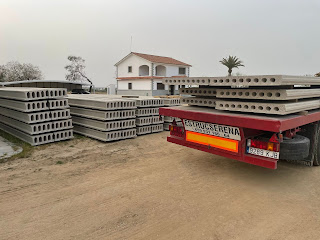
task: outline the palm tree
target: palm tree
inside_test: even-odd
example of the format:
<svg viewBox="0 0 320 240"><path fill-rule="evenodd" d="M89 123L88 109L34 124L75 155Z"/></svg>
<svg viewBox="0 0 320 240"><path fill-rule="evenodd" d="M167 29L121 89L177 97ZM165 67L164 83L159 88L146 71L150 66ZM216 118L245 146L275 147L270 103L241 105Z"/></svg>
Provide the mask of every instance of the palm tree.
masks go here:
<svg viewBox="0 0 320 240"><path fill-rule="evenodd" d="M242 61L240 60L235 56L229 56L228 58L224 58L219 62L221 63L227 67L228 69L228 75L231 76L232 70L233 68L237 68L241 66L244 66Z"/></svg>

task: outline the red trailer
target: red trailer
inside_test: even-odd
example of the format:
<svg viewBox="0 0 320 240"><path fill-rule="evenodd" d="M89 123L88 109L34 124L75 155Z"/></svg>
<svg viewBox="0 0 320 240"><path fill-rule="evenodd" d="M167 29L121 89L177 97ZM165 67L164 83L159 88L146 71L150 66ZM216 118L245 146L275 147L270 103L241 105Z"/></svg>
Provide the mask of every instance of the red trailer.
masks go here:
<svg viewBox="0 0 320 240"><path fill-rule="evenodd" d="M164 116L168 116L180 119L181 121L174 121L170 127L170 136L167 137L167 141L173 143L240 161L272 169L276 169L278 159L284 159L290 161L299 162L309 166L320 165L320 150L318 137L319 133L320 110L315 110L301 113L282 116L251 114L222 111L204 107L182 106L175 107L166 107L160 108L160 115Z"/></svg>

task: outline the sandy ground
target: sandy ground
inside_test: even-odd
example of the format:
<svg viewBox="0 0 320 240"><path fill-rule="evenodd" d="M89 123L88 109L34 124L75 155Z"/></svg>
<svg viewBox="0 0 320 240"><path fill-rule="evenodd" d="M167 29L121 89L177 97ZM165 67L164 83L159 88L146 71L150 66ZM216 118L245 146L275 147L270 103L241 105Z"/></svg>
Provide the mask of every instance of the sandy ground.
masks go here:
<svg viewBox="0 0 320 240"><path fill-rule="evenodd" d="M183 147L166 142L167 131L134 139L106 144L85 138L50 145L37 148L30 158L15 160L9 163L0 164L0 239L224 239L320 239L320 168L293 165L288 163L280 163L277 170L270 170ZM59 160L64 164L56 164Z"/></svg>

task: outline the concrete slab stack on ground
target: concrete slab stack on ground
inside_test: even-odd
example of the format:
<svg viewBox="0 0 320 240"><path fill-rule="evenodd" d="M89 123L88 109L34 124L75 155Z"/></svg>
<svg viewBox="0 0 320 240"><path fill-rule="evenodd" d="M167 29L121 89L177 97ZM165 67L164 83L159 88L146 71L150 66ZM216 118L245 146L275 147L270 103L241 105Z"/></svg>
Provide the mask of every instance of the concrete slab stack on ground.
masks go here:
<svg viewBox="0 0 320 240"><path fill-rule="evenodd" d="M136 137L136 118L135 120L136 103L134 100L118 98L112 98L107 95L89 94L87 95L68 95L69 103L71 107L71 113L74 126L74 131L79 134L83 135L102 141L107 142Z"/></svg>
<svg viewBox="0 0 320 240"><path fill-rule="evenodd" d="M136 96L131 98L127 96L127 98L129 98L136 101L137 108L136 113L136 115L137 135L141 135L163 131L163 117L159 115L159 107L165 106L164 105L164 100L166 100L162 98L148 97L136 97Z"/></svg>
<svg viewBox="0 0 320 240"><path fill-rule="evenodd" d="M0 129L9 133L25 141L34 146L73 138L72 123L68 107L68 100L64 98L67 89L53 89L31 88L21 88L17 87L13 88L5 88L0 88Z"/></svg>

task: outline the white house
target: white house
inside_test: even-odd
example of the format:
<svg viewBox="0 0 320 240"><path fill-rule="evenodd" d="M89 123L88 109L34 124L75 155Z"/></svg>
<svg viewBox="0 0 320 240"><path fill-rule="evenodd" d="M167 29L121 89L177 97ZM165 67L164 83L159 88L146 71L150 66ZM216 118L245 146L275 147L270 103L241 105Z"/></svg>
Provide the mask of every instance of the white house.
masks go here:
<svg viewBox="0 0 320 240"><path fill-rule="evenodd" d="M133 52L132 52L115 64L116 68L117 88L117 95L136 95L153 96L171 94L169 95L178 94L178 86L171 86L163 85L161 79L165 77L176 77L180 76L182 77L189 76L191 65L185 63L169 57L158 56Z"/></svg>

